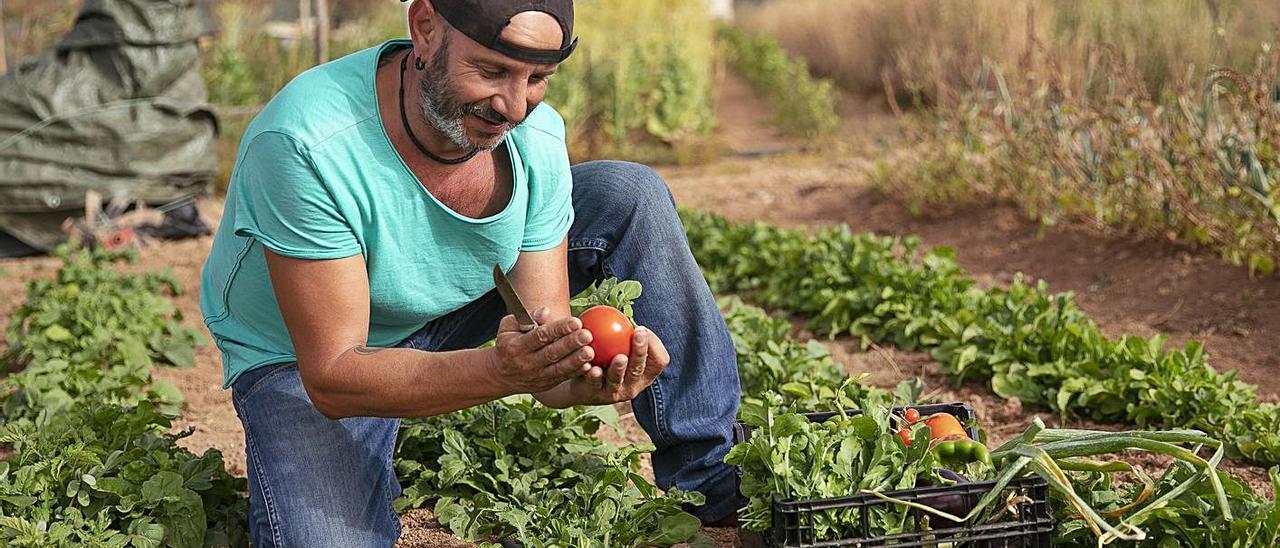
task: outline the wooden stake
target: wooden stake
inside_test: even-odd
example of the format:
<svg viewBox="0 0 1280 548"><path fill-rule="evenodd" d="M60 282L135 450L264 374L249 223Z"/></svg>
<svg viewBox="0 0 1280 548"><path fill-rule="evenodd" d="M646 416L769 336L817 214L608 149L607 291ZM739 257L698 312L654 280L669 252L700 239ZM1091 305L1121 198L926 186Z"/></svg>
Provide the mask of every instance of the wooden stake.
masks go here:
<svg viewBox="0 0 1280 548"><path fill-rule="evenodd" d="M329 59L329 43L330 21L328 0L315 0L316 6L316 11L315 15L316 23L316 32L315 36L316 44L315 48L317 65L327 62Z"/></svg>
<svg viewBox="0 0 1280 548"><path fill-rule="evenodd" d="M299 39L310 36L310 29L312 24L311 3L312 0L298 0L299 6L299 30Z"/></svg>
<svg viewBox="0 0 1280 548"><path fill-rule="evenodd" d="M0 74L3 74L7 72L7 54L5 30L4 1L0 0Z"/></svg>

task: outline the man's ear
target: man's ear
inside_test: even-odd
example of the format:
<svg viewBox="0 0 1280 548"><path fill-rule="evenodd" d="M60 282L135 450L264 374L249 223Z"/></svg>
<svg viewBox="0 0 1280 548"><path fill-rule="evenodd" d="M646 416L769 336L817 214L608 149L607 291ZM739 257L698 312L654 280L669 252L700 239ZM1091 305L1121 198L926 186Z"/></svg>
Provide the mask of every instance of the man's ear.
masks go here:
<svg viewBox="0 0 1280 548"><path fill-rule="evenodd" d="M438 24L440 16L435 10L430 0L412 0L407 16L410 38L413 42L414 54L419 58L425 60L430 59L430 47L439 37L440 28Z"/></svg>

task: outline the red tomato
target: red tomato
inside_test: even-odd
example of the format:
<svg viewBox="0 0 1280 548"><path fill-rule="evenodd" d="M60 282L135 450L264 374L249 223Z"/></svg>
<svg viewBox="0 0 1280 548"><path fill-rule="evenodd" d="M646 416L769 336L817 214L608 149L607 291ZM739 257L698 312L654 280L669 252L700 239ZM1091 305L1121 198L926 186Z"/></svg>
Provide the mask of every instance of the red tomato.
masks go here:
<svg viewBox="0 0 1280 548"><path fill-rule="evenodd" d="M898 430L897 434L903 441L908 447L911 443L910 437L911 435L911 429L908 427L904 427Z"/></svg>
<svg viewBox="0 0 1280 548"><path fill-rule="evenodd" d="M912 424L920 420L921 415L918 409L912 408L908 408L904 413L904 418L908 424Z"/></svg>
<svg viewBox="0 0 1280 548"><path fill-rule="evenodd" d="M631 344L634 331L634 326L626 316L615 308L605 305L597 305L583 312L580 316L584 328L592 334L592 341L589 345L595 352L590 364L602 367L607 367L615 356L619 354L630 356Z"/></svg>

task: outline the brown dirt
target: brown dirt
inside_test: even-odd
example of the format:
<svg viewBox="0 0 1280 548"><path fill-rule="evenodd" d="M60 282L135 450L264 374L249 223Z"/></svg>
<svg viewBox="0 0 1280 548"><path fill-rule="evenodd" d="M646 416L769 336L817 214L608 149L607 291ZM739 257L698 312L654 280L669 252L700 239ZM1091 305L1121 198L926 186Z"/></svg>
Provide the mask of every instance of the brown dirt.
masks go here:
<svg viewBox="0 0 1280 548"><path fill-rule="evenodd" d="M1238 370L1240 379L1260 386L1260 393L1273 400L1280 386L1269 379L1280 371L1280 355L1274 351L1274 339L1280 328L1280 277L1251 278L1247 272L1208 253L1187 249L1168 242L1105 234L1079 227L1063 227L1046 230L1025 219L1014 207L1000 205L966 210L936 218L913 216L906 208L868 187L865 159L831 155L791 155L766 159L742 159L729 164L662 169L680 205L712 211L738 221L759 220L783 226L847 223L854 231L920 236L926 245L952 246L958 250L958 261L983 285L1008 284L1017 273L1047 281L1053 290L1075 292L1081 308L1090 314L1109 336L1167 334L1177 346L1191 339L1204 341L1212 364L1220 370Z"/></svg>
<svg viewBox="0 0 1280 548"><path fill-rule="evenodd" d="M716 134L719 143L732 154L757 154L796 148L804 144L794 139L789 138L762 114L771 112L768 102L754 93L747 82L741 77L732 72L724 72L718 82L717 114L720 121Z"/></svg>

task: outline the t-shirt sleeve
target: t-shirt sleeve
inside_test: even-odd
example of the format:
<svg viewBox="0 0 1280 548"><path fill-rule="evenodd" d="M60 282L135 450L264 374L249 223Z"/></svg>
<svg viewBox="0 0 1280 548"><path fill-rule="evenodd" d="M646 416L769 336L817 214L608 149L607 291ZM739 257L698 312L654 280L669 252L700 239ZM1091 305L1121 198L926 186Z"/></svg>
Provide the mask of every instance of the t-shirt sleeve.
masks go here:
<svg viewBox="0 0 1280 548"><path fill-rule="evenodd" d="M349 224L340 212L328 187L316 173L307 152L296 140L282 133L265 132L256 136L248 143L238 165L231 190L237 193L234 233L238 236L252 238L279 255L303 259L330 259L348 257L361 253L362 249Z"/></svg>
<svg viewBox="0 0 1280 548"><path fill-rule="evenodd" d="M541 137L554 141L554 146L541 147L544 153L539 156L529 172L529 208L521 251L541 251L553 248L560 244L566 236L574 219L574 211L572 205L572 179L568 155L564 140L564 121L552 108L542 105L538 114L551 118L544 125L551 131Z"/></svg>

